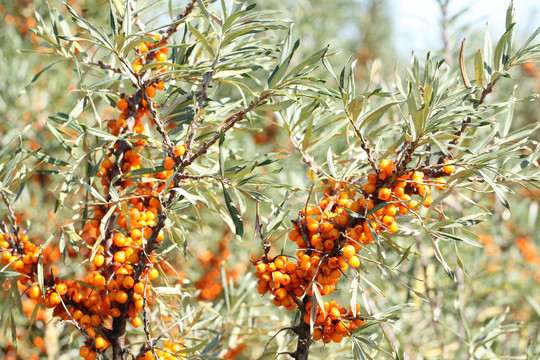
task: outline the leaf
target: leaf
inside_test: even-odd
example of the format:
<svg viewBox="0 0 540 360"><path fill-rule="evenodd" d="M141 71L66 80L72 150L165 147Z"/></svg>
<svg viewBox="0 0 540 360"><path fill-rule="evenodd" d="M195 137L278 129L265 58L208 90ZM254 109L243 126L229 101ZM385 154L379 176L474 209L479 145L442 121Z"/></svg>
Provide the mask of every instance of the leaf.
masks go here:
<svg viewBox="0 0 540 360"><path fill-rule="evenodd" d="M199 39L207 51L214 57L215 57L215 52L213 48L210 43L204 35L202 34L188 22L188 27L191 32Z"/></svg>
<svg viewBox="0 0 540 360"><path fill-rule="evenodd" d="M255 107L254 110L263 111L267 111L271 112L280 111L285 109L296 103L296 100L285 100L287 101L283 101L274 103L268 103Z"/></svg>
<svg viewBox="0 0 540 360"><path fill-rule="evenodd" d="M320 305L323 314L326 318L326 313L323 305L324 303L322 296L320 293L319 289L317 284L313 283L311 285L313 297L316 299L317 305L318 306L312 306L313 309L315 307L316 310Z"/></svg>
<svg viewBox="0 0 540 360"><path fill-rule="evenodd" d="M394 102L383 105L375 110L366 115L361 117L361 122L359 126L359 129L361 129L365 126L370 122L374 120L378 119L383 116L385 112L393 106L402 102L398 101L395 101L397 102Z"/></svg>
<svg viewBox="0 0 540 360"><path fill-rule="evenodd" d="M333 159L331 146L330 148L329 146L327 153L327 162L330 172L333 177L337 179L337 175Z"/></svg>
<svg viewBox="0 0 540 360"><path fill-rule="evenodd" d="M475 72L476 80L479 86L484 87L484 63L481 50L478 50L478 51L475 56L475 60L474 62L475 68Z"/></svg>
<svg viewBox="0 0 540 360"><path fill-rule="evenodd" d="M508 55L507 40L513 27L512 24L511 28L506 31L500 39L496 46L494 56L493 66L495 71L498 71L504 68L508 59Z"/></svg>
<svg viewBox="0 0 540 360"><path fill-rule="evenodd" d="M242 218L235 204L226 189L224 184L222 183L222 187L225 199L226 206L229 213L235 226L236 235L241 238L244 232L244 228Z"/></svg>
<svg viewBox="0 0 540 360"><path fill-rule="evenodd" d="M359 96L355 98L347 105L347 111L351 116L353 121L356 121L361 113L364 103L364 98L363 96Z"/></svg>
<svg viewBox="0 0 540 360"><path fill-rule="evenodd" d="M489 176L477 168L476 170L481 177L487 182L494 191L497 198L501 203L503 206L510 210L509 202L501 189Z"/></svg>
<svg viewBox="0 0 540 360"><path fill-rule="evenodd" d="M294 44L288 56L284 60L281 64L277 65L269 78L267 82L268 86L270 89L274 88L275 84L282 79L285 74L294 53L298 48L300 44L300 40L297 40Z"/></svg>
<svg viewBox="0 0 540 360"><path fill-rule="evenodd" d="M289 79L295 76L298 76L301 72L307 68L310 68L316 63L324 57L328 50L328 46L321 50L320 50L313 54L305 60L301 62L293 68L290 71L284 79Z"/></svg>

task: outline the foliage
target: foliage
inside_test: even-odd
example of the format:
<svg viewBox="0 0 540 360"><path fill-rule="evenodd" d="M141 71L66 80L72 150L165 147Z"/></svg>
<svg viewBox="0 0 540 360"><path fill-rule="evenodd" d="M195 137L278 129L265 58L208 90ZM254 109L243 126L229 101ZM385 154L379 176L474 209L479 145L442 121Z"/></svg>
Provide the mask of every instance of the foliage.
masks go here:
<svg viewBox="0 0 540 360"><path fill-rule="evenodd" d="M537 31L526 40L514 42L513 3L508 7L506 32L493 45L487 32L482 46L466 44L452 67L429 52L423 61L414 54L409 70L395 73L390 85L378 84L376 65L366 80L358 76L357 61L332 56L336 49L323 46L307 53L281 14L264 6L242 2L193 0L175 8L172 2L140 3L115 1L87 9L79 2L37 9L35 20L26 13L7 24L2 55L29 45L50 60L32 79L19 72L0 72L7 85L30 81L18 98L13 91L2 96L3 123L0 156L0 189L4 206L0 240L3 284L0 345L8 358L75 358L79 353L84 359L257 358L406 358L533 358L540 353L539 259L536 251L539 171L538 122L518 116L521 105L539 100L528 94L521 98L510 88L517 68L533 70L540 58ZM22 59L3 55L8 70L44 64L33 55ZM28 109L25 128L15 121L7 106ZM347 13L349 3L323 4ZM55 83L58 100L47 93L48 83ZM268 292L287 313L270 306Z"/></svg>

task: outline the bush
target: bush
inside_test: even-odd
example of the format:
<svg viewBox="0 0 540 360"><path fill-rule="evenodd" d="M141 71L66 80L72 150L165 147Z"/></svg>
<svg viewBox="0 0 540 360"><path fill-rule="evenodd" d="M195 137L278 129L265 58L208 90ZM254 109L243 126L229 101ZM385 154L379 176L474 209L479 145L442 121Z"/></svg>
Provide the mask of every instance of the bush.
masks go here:
<svg viewBox="0 0 540 360"><path fill-rule="evenodd" d="M540 258L536 252L538 197L538 122L520 119L513 109L537 97L518 98L510 88L494 93L518 67L532 71L540 56L535 34L515 45L512 3L507 11L507 30L493 47L488 33L481 50L469 51L463 42L457 68L428 53L423 63L414 55L411 68L388 85L375 84L375 65L366 84L357 82L355 61L348 61L338 74L329 60L328 46L306 55L279 13L243 3L192 1L179 10L155 1L141 7L115 2L86 9L75 3L26 21L36 51L56 59L38 72L26 90L29 99L47 91L43 78L59 83L61 96L53 115L28 114L28 126L22 130L6 120L0 160L0 188L6 211L0 238L4 287L1 323L9 335L0 339L6 358L74 358L79 354L83 359L268 358L371 358L375 356L465 358L533 358L538 352ZM517 216L508 223L513 192L527 191L512 208ZM71 66L60 71L58 63Z"/></svg>

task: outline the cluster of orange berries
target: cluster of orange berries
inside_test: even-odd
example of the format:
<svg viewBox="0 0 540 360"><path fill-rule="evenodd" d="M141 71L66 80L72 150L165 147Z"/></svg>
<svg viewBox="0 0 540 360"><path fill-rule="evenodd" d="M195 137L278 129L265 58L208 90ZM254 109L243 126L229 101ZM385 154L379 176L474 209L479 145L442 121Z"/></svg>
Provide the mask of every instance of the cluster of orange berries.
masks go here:
<svg viewBox="0 0 540 360"><path fill-rule="evenodd" d="M147 42L141 43L136 49L136 54L139 57L134 61L132 62L132 66L135 72L140 72L143 66L155 60L158 62L164 62L167 58L168 49L169 48L165 47L166 41L158 34L153 36L154 43ZM158 71L163 72L168 68L166 66L162 66Z"/></svg>
<svg viewBox="0 0 540 360"><path fill-rule="evenodd" d="M326 344L332 341L337 343L341 342L343 338L350 335L356 328L365 324L365 320L360 315L360 305L356 303L356 313L353 314L352 307L347 314L347 310L336 301L329 302L331 303L324 302L323 307L318 306L314 326L320 326L314 330L313 337L314 340L323 340ZM304 316L304 320L308 325L311 321L310 313L311 309L311 302L308 302L306 306L307 313Z"/></svg>
<svg viewBox="0 0 540 360"><path fill-rule="evenodd" d="M276 306L283 306L290 311L294 309L312 296L313 285L317 287L319 293L323 296L333 293L341 276L349 267L356 268L361 265L360 258L356 253L364 246L374 241L379 232L397 233L399 227L396 221L397 214L405 214L418 208L421 203L428 208L433 201L430 195L431 187L441 190L445 188L446 182L442 176L452 174L456 168L449 162L440 165L440 170L432 172L410 171L398 174L396 165L390 159L382 159L379 165L379 171L368 175L366 184L361 187L360 195L357 199L357 191L350 189L354 184L347 185L339 182L328 184L324 192L324 197L316 207L306 206L300 213L298 219L293 220L293 228L288 236L297 246L297 261L290 261L284 254L271 259L265 254L255 264L258 281L258 293L263 294L269 292L274 296L273 301ZM339 341L352 330L349 325L355 328L364 321L358 314L346 314L346 310L333 302L328 306L333 312L332 316L317 321L316 326L321 326L314 335L315 340L322 339L326 342ZM325 311L319 306L316 314L328 314L330 310ZM411 198L415 193L422 197L419 201ZM304 320L307 324L310 316L305 316ZM339 331L328 331L339 327ZM438 175L435 179L431 179L433 175Z"/></svg>
<svg viewBox="0 0 540 360"><path fill-rule="evenodd" d="M224 237L218 244L216 253L214 253L209 250L202 250L199 254L199 259L203 269L204 273L202 277L194 283L195 287L201 290L198 296L199 299L204 300L213 300L222 292L223 288L221 277L221 270L222 266L225 266L225 262L230 256L232 252L228 249L229 241L228 237ZM227 279L231 278L235 279L238 275L234 270L227 270L226 275Z"/></svg>
<svg viewBox="0 0 540 360"><path fill-rule="evenodd" d="M160 275L156 267L157 257L153 250L164 240L164 230L158 224L162 205L161 200L166 180L172 175L176 162L186 151L183 145L176 146L170 155L176 158L167 157L162 165L165 170L145 175L142 181L131 176L130 172L141 168L142 154L145 149L147 130L143 123L143 118L149 115L146 101L140 93L119 99L116 108L121 112L118 119L108 122L109 131L116 136L127 135L130 140L118 140L100 163L97 176L101 178L104 194L108 195L112 187L123 197L123 204L95 205L80 237L88 244L81 251L81 255L89 259L89 273L84 279L85 285L75 281L62 281L51 275L46 276L43 290L35 281L36 267L41 249L28 241L26 234L21 234L18 240L8 233L0 235L0 246L3 264L24 275L33 283L25 290L28 297L54 310L53 315L73 323L85 333L87 339L80 349L80 356L87 360L97 359L99 353L106 350L110 345L106 331L111 331L114 318L121 317L128 319L133 327L139 327L143 321L139 315L145 304L151 304L153 299L151 295L152 282ZM141 44L138 51L143 54L137 61L165 61L167 49L163 47L157 51L151 50L165 44L156 37L157 44ZM164 90L164 81L154 81L146 89L147 98L152 99L158 90ZM108 221L115 221L118 227L112 230L108 225L106 233L102 233L102 221L109 212ZM177 353L179 344L166 343L164 355L172 352ZM128 188L134 185L137 180L137 185L133 192Z"/></svg>
<svg viewBox="0 0 540 360"><path fill-rule="evenodd" d="M517 246L525 261L529 263L533 264L537 266L540 266L540 256L537 251L536 247L530 237L519 237L515 242ZM536 282L540 283L540 267L536 267L531 274L534 278Z"/></svg>
<svg viewBox="0 0 540 360"><path fill-rule="evenodd" d="M41 248L30 242L26 233L20 233L18 237L16 235L0 231L0 239L1 261L2 265L7 266L12 270L24 274L18 279L23 283L33 278L35 273L37 263L39 259Z"/></svg>
<svg viewBox="0 0 540 360"><path fill-rule="evenodd" d="M181 352L185 348L183 344L175 341L164 341L163 349L155 349L155 355L157 355L157 359L154 355L151 350L146 351L144 355L136 359L141 360L173 360L184 359L186 355Z"/></svg>

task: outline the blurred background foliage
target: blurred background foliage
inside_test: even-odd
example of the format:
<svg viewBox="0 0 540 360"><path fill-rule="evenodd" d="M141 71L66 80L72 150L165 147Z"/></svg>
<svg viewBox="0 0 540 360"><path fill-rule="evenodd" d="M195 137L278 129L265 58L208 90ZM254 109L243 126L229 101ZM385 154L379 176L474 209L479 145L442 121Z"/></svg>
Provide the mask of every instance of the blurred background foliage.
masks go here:
<svg viewBox="0 0 540 360"><path fill-rule="evenodd" d="M361 335L373 342L364 344L366 349L377 343L383 350L375 358L393 358L384 352L395 351L405 359L462 358L491 359L537 359L540 352L540 259L539 192L526 190L517 184L510 187L515 194L509 197L511 211L500 205L491 194L475 193L473 199L492 211L491 217L473 228L483 248L459 243L460 259L449 257L448 262L457 275L457 283L450 279L417 233L403 239L403 247L413 245L410 260L402 265L402 278L414 289L426 295L430 302L422 301L381 269L374 268L364 275L375 287L362 284L371 313L383 312L401 304L408 304L380 329L370 328ZM64 166L47 162L46 156L67 160L46 124L48 117L73 109L80 98L79 79L71 63L58 60L30 30L36 26L35 12L48 21L48 6L68 16L60 1L16 0L0 2L0 81L5 87L0 93L0 146L23 152L40 149L21 163L20 171L34 172L20 191L15 207L21 227L29 229L29 234L43 242L60 227L71 222L81 198L74 195L56 212L57 189ZM201 325L220 334L222 349L218 355L226 358L255 359L262 355L266 343L277 330L290 325L295 317L282 312L255 292L256 283L249 262L249 254L260 254L259 240L254 236L254 207L248 203L245 218L246 230L243 243L236 240L219 216L206 211L204 224L196 224L196 217L190 217L195 229L185 255L176 248L169 253L171 269L164 269L189 296L182 297L187 315L197 303L210 313ZM293 23L293 38L300 37L301 43L293 62L302 59L329 45L329 62L339 70L350 59L358 62L354 74L358 88L374 91L370 82L383 85L383 91L395 91L391 84L396 67L400 71L408 66L396 60L405 57L396 51L394 20L397 16L388 0L291 0L281 1L261 0L256 2L258 8L276 10ZM284 169L274 175L280 183L291 184L272 198L277 204L288 199L284 225L272 237L277 243L286 237L287 218L293 218L305 200L310 183L300 154L290 145L289 136L276 116L269 112L266 117L254 117L251 124L227 144L232 161L242 161L240 148L247 154L269 154L281 160L279 167L267 166L266 170ZM74 354L67 352L71 328L50 321L50 314L24 302L2 307L2 328L0 332L0 355L7 359L18 352L18 359L70 359ZM445 0L436 2L440 8L441 26L432 31L441 36L441 46L432 53L433 58L443 58L455 67L458 57L461 28L456 25L459 14L444 14ZM500 84L494 92L494 100L507 98L513 90L518 98L540 91L539 64L527 64L511 74L514 79ZM69 0L68 4L94 23L107 23L108 1ZM313 345L311 358L352 358L351 342L345 341L340 344ZM538 122L538 101L516 103L514 129ZM474 50L481 47L482 33L468 33L466 65L473 69ZM62 277L82 271L76 267L78 262L67 257L56 269ZM163 1L142 19L159 21L167 12L168 2ZM283 349L292 338L282 332L269 345L269 350ZM7 318L12 308L20 329L15 344ZM98 103L96 112L105 119L114 110L105 103ZM324 162L327 147L313 149L312 155ZM52 257L61 258L56 237L52 242ZM316 74L331 83L332 77L321 66ZM528 37L529 33L520 33L519 23L516 32L516 44ZM345 151L348 146L345 142L332 144L335 152ZM387 263L400 261L398 255L388 251ZM29 125L20 143L14 138ZM180 10L186 5L182 2L171 2ZM267 218L271 210L267 207L261 211ZM0 216L6 216L6 209L0 206ZM462 211L454 198L455 211ZM450 248L458 245L448 243L443 246ZM465 264L463 271L458 264L460 260ZM537 131L530 136L539 140ZM454 250L442 249L451 255Z"/></svg>

